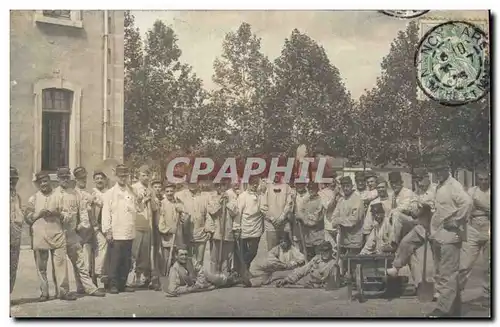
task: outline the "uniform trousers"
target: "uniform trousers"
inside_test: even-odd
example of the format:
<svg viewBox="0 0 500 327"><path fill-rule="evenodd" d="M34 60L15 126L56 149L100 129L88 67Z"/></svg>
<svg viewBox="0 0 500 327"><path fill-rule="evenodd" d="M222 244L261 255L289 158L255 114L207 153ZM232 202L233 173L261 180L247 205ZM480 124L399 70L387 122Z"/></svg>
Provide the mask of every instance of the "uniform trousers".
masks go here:
<svg viewBox="0 0 500 327"><path fill-rule="evenodd" d="M60 297L66 295L69 291L69 284L67 272L67 250L65 246L57 249L34 249L34 256L37 272L40 282L41 296L49 297L49 287L47 275L47 270L49 255L50 253L52 264L52 273L56 290L56 297Z"/></svg>
<svg viewBox="0 0 500 327"><path fill-rule="evenodd" d="M131 268L131 264L132 246L133 240L113 240L109 246L110 263L109 270L109 276L111 287L115 287L122 291L126 287L127 279L129 273Z"/></svg>

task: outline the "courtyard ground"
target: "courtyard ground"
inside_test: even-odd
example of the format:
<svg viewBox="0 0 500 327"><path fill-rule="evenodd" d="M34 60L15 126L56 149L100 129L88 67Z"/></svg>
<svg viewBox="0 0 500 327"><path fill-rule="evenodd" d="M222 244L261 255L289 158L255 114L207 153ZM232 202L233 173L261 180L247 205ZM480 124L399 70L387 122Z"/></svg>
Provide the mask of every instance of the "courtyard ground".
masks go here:
<svg viewBox="0 0 500 327"><path fill-rule="evenodd" d="M36 273L32 251L27 248L21 252L19 268L16 284L11 297L11 316L16 317L423 317L434 308L434 303L419 303L415 297L404 297L390 300L384 299L369 299L365 303L349 302L346 298L346 288L334 291L315 289L243 288L239 287L216 290L204 293L190 294L175 298L168 298L161 292L147 290L115 295L107 294L105 298L83 297L71 302L56 300L40 303L35 302L39 296L39 285ZM468 317L490 317L490 310L480 306L473 301L481 295L479 276L478 272L474 271L463 297L463 316ZM261 243L257 260L264 258L263 241ZM70 289L75 290L74 277L70 272ZM51 295L55 294L51 285ZM49 269L49 280L51 280L51 274ZM207 256L204 262L208 262Z"/></svg>

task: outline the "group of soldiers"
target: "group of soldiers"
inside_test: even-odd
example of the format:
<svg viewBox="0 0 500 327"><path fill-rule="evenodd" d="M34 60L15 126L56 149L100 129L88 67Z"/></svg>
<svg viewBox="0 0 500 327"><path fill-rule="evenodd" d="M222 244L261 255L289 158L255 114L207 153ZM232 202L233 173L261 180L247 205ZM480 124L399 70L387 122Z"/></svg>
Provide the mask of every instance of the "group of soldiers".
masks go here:
<svg viewBox="0 0 500 327"><path fill-rule="evenodd" d="M124 165L117 165L114 171L116 182L113 186L103 171L93 171L94 189L87 191L87 170L81 166L72 171L62 166L57 172L59 187L53 188L48 173L37 173L35 180L38 190L23 208L16 190L18 175L16 168L10 170L11 200L11 293L15 282L22 224L29 224L41 292L40 301L49 300L47 264L51 257L57 298L73 301L77 297L69 292L67 257L74 268L77 293L99 296L148 288L165 292L168 297L238 285L257 287L261 286L323 288L340 263L338 257L344 255L394 253L393 266L386 271L389 276L397 276L401 268L408 265L415 288L422 281L423 246L428 243L434 267L432 277L436 285L436 307L429 317L460 315L460 297L475 262L482 255L484 301L489 301L490 201L490 178L487 172L477 173L477 185L467 191L451 174L448 165L436 165L429 169L415 169L413 177L416 186L414 191L404 187L401 172L390 172L387 180L370 171L356 172L354 181L348 176L334 177L332 183L283 183L283 175L278 174L269 182L253 175L246 185L223 180L218 184L206 178L195 183L175 184L152 179L149 166L139 167L137 182L130 185L130 170ZM253 263L263 235L267 246L265 261ZM207 243L209 247L209 264L204 263ZM429 171L437 177L437 184L430 182Z"/></svg>

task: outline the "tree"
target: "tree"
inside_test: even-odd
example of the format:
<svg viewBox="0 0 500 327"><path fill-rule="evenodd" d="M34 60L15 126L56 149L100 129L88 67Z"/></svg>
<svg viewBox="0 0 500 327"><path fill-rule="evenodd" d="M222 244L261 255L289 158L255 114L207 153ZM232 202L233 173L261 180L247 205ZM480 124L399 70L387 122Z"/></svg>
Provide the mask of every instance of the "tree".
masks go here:
<svg viewBox="0 0 500 327"><path fill-rule="evenodd" d="M167 26L162 21L157 20L146 34L142 63L135 67L137 60L128 60L129 66L134 68L133 73L129 73L130 87L126 89L127 97L134 100L128 107L132 117L126 127L125 134L132 133L134 142L130 142L129 160L138 161L151 160L159 166L160 174L164 177L167 160L174 153L188 153L201 146L206 139L210 139L220 128L220 119L214 115L208 102L208 95L202 86L202 80L192 71L192 67L179 61L182 53L177 44L177 37L173 29ZM130 33L129 41L137 38L134 33ZM130 53L131 58L140 58L134 55L135 51Z"/></svg>
<svg viewBox="0 0 500 327"><path fill-rule="evenodd" d="M124 131L124 157L130 159L134 154L137 147L141 141L141 134L144 129L143 125L144 121L141 118L142 86L144 82L144 77L142 73L143 63L143 58L142 43L139 30L134 24L134 17L129 11L125 11L124 30Z"/></svg>
<svg viewBox="0 0 500 327"><path fill-rule="evenodd" d="M400 32L391 45L390 51L381 64L382 74L378 80L375 88L366 94L364 99L368 109L372 116L371 137L370 145L372 154L369 158L377 165L384 165L390 162L399 165L404 164L412 170L415 166L428 165L434 155L445 155L451 163L454 170L461 168L473 169L479 162L489 161L489 139L490 123L489 110L490 106L489 99L485 98L477 102L458 107L447 107L431 100L420 100L417 96L416 78L417 74L413 61L413 57L418 45L418 31L416 23L410 22L405 32Z"/></svg>
<svg viewBox="0 0 500 327"><path fill-rule="evenodd" d="M418 45L418 28L415 22L410 22L405 31L400 31L391 45L390 53L383 60L381 64L382 72L381 77L377 79L376 87L366 94L364 101L366 108L370 113L372 125L370 135L370 141L371 155L369 159L376 165L384 165L391 163L398 165L405 165L411 169L426 163L433 152L440 132L438 105L428 100L422 101L417 98L416 69L413 62L414 54Z"/></svg>
<svg viewBox="0 0 500 327"><path fill-rule="evenodd" d="M228 33L223 42L221 56L215 59L213 80L218 88L212 94L212 101L214 105L214 110L220 110L219 114L226 114L228 126L224 134L220 130L218 136L224 141L219 148L223 152L243 155L247 155L256 150L263 150L268 139L267 119L269 107L266 102L272 83L272 64L260 51L260 39L251 30L251 26L247 23L242 23L237 31Z"/></svg>
<svg viewBox="0 0 500 327"><path fill-rule="evenodd" d="M271 130L276 131L273 139L284 152L289 150L290 144L294 151L298 144L304 144L313 149L322 143L326 143L328 147L337 153L341 153L346 145L345 128L345 114L350 111L352 100L341 79L338 69L331 64L324 49L308 36L294 29L289 39L285 41L280 57L275 60L275 72L276 84L273 94L273 115L280 120L272 120L273 124Z"/></svg>

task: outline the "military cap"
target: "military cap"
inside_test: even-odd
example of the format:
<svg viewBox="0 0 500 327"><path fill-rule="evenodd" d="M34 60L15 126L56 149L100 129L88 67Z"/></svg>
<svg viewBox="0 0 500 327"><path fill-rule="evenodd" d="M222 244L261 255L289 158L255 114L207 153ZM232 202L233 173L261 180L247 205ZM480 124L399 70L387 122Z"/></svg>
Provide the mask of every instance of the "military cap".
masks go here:
<svg viewBox="0 0 500 327"><path fill-rule="evenodd" d="M162 182L158 179L154 179L151 183L152 186L156 184L162 184Z"/></svg>
<svg viewBox="0 0 500 327"><path fill-rule="evenodd" d="M87 176L87 172L85 168L80 166L80 167L75 168L73 171L73 175L74 175L76 179L80 179L88 177Z"/></svg>
<svg viewBox="0 0 500 327"><path fill-rule="evenodd" d="M309 189L319 190L319 184L314 182L309 182L307 186L308 190Z"/></svg>
<svg viewBox="0 0 500 327"><path fill-rule="evenodd" d="M387 185L387 181L382 177L380 175L377 179L376 184L378 185L383 183Z"/></svg>
<svg viewBox="0 0 500 327"><path fill-rule="evenodd" d="M375 203L371 205L370 206L370 210L372 214L377 213L385 213L385 211L383 207L382 203Z"/></svg>
<svg viewBox="0 0 500 327"><path fill-rule="evenodd" d="M375 171L369 170L367 171L365 171L365 178L367 179L373 177L377 178L377 175Z"/></svg>
<svg viewBox="0 0 500 327"><path fill-rule="evenodd" d="M317 250L320 252L332 251L333 249L332 244L326 241L324 241L317 246Z"/></svg>
<svg viewBox="0 0 500 327"><path fill-rule="evenodd" d="M116 166L115 174L118 176L127 176L129 173L129 168L122 164L120 164Z"/></svg>
<svg viewBox="0 0 500 327"><path fill-rule="evenodd" d="M93 178L94 178L98 175L100 175L105 178L107 178L106 174L102 171L102 170L99 169L95 170L93 174Z"/></svg>
<svg viewBox="0 0 500 327"><path fill-rule="evenodd" d="M402 182L402 177L400 172L389 172L388 177L389 181L392 182Z"/></svg>
<svg viewBox="0 0 500 327"><path fill-rule="evenodd" d="M357 171L355 174L355 180L365 180L366 176L364 172L362 171Z"/></svg>
<svg viewBox="0 0 500 327"><path fill-rule="evenodd" d="M442 170L448 168L450 168L450 163L447 157L443 155L435 155L430 158L429 167L431 171Z"/></svg>
<svg viewBox="0 0 500 327"><path fill-rule="evenodd" d="M57 169L57 175L58 177L71 176L71 170L67 167L61 167Z"/></svg>
<svg viewBox="0 0 500 327"><path fill-rule="evenodd" d="M350 176L344 176L340 178L340 184L348 184L352 185L353 184L352 180Z"/></svg>
<svg viewBox="0 0 500 327"><path fill-rule="evenodd" d="M165 186L165 190L167 188L176 188L176 184L169 182L167 182Z"/></svg>
<svg viewBox="0 0 500 327"><path fill-rule="evenodd" d="M427 176L428 176L428 170L425 168L415 168L413 172L413 176L412 177L416 179L421 179Z"/></svg>
<svg viewBox="0 0 500 327"><path fill-rule="evenodd" d="M44 178L48 178L50 179L49 173L44 171L39 171L41 172L36 173L35 178L35 182L39 182L40 180Z"/></svg>
<svg viewBox="0 0 500 327"><path fill-rule="evenodd" d="M259 184L260 182L260 178L257 176L253 175L249 177L249 179L248 183L252 185Z"/></svg>
<svg viewBox="0 0 500 327"><path fill-rule="evenodd" d="M18 179L19 177L18 170L14 167L11 166L10 169L10 178L13 179L17 178Z"/></svg>
<svg viewBox="0 0 500 327"><path fill-rule="evenodd" d="M147 165L143 165L139 167L138 172L140 173L144 173L149 174L150 172L150 167Z"/></svg>

